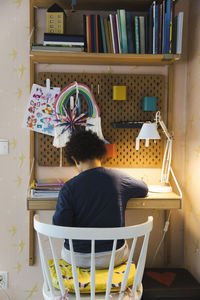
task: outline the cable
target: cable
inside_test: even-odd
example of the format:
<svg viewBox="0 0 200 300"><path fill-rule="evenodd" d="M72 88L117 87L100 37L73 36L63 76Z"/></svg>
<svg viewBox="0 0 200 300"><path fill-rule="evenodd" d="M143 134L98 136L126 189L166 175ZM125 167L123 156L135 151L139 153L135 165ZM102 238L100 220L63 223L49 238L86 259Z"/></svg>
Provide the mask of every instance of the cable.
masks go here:
<svg viewBox="0 0 200 300"><path fill-rule="evenodd" d="M151 267L153 266L154 262L159 250L164 239L167 231L168 231L168 229L170 222L169 222L171 215L171 210L170 210L168 218L166 222L165 221L165 225L163 231L164 232L162 237L160 243L159 243L154 255L153 260L152 258L152 262L150 266Z"/></svg>

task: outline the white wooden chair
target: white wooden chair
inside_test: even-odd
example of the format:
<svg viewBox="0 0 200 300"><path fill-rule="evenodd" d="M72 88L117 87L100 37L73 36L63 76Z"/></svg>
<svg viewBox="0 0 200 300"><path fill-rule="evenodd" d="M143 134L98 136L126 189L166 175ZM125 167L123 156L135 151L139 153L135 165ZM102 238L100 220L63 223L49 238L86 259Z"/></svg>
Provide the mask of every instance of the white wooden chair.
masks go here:
<svg viewBox="0 0 200 300"><path fill-rule="evenodd" d="M125 227L111 228L85 228L65 227L42 223L39 221L39 217L37 214L34 218L34 227L37 232L40 256L44 280L43 291L44 300L74 299L78 300L83 298L92 300L97 299L130 299L137 300L141 299L143 290L142 285L142 281L145 264L148 245L149 235L152 229L153 223L153 217L149 217L147 222L137 225ZM90 294L80 294L73 248L73 239L87 240L91 240L91 266L90 270L91 278L91 289ZM95 240L113 240L113 248L108 273L107 287L105 293L101 294L95 293ZM68 238L70 246L73 279L74 281L75 294L70 293L66 294L60 270L53 243L54 238L63 240ZM115 253L117 241L120 239L132 239L132 245L130 248L130 252L123 278L120 292L110 294L113 274ZM47 236L49 241L51 251L54 262L60 289L60 290L54 288L51 279L47 259L45 256L44 248L47 249L47 244L45 239L45 247L43 246L44 238L42 240L41 235ZM135 249L136 243L139 237L143 237L139 243L141 247L138 257L137 262L135 260L134 262L136 266L136 271L133 284L128 295L123 291L125 290L130 267Z"/></svg>

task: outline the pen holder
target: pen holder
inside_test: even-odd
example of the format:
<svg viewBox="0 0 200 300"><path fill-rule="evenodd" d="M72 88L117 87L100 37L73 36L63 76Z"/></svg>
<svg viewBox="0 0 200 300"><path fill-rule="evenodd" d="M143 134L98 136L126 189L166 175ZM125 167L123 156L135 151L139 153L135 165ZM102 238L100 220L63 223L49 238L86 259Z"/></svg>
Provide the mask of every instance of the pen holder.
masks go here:
<svg viewBox="0 0 200 300"><path fill-rule="evenodd" d="M157 98L155 97L143 97L143 111L156 111L157 109Z"/></svg>

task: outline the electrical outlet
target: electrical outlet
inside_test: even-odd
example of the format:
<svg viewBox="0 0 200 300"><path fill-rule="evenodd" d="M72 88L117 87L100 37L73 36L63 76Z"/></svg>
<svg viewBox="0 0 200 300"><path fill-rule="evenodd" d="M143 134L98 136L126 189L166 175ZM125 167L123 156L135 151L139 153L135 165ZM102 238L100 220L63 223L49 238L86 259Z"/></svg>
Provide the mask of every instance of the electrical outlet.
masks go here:
<svg viewBox="0 0 200 300"><path fill-rule="evenodd" d="M7 289L8 287L8 272L4 271L0 271L0 289Z"/></svg>

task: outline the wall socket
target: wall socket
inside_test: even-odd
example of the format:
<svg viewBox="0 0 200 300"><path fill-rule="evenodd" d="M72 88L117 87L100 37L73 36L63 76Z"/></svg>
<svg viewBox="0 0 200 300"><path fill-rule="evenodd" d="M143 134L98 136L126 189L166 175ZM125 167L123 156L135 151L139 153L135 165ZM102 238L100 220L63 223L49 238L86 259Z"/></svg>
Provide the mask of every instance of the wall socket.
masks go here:
<svg viewBox="0 0 200 300"><path fill-rule="evenodd" d="M0 271L0 289L7 289L8 287L8 272L4 271Z"/></svg>

